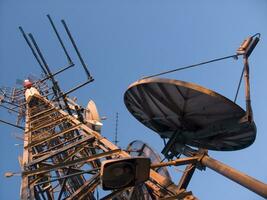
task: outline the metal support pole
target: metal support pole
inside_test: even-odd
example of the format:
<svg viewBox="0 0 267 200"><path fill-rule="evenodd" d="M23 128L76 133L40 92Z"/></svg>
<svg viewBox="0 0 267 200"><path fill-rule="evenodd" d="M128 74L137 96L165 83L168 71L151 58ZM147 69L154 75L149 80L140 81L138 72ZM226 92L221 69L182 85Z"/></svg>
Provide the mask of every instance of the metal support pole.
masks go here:
<svg viewBox="0 0 267 200"><path fill-rule="evenodd" d="M198 161L199 157L200 156L196 156L194 157L186 158L182 158L175 160L170 161L161 163L152 164L151 167L153 169L161 167L169 166L173 165L176 166L188 164L195 163Z"/></svg>
<svg viewBox="0 0 267 200"><path fill-rule="evenodd" d="M245 88L246 104L246 109L248 120L249 122L253 121L252 109L251 106L250 89L249 71L249 67L248 58L245 54L243 59L244 61L244 72L245 84Z"/></svg>
<svg viewBox="0 0 267 200"><path fill-rule="evenodd" d="M0 123L3 123L17 128L24 130L24 128L20 126L14 124L0 119Z"/></svg>
<svg viewBox="0 0 267 200"><path fill-rule="evenodd" d="M2 107L8 110L9 111L16 112L14 113L19 113L17 110L10 108L6 106L0 104L0 107Z"/></svg>
<svg viewBox="0 0 267 200"><path fill-rule="evenodd" d="M57 75L70 68L76 66L74 64L70 64L70 65L64 68L59 70L53 74L51 75L46 76L46 77L39 81L42 82L46 80L49 79L53 76L53 77Z"/></svg>
<svg viewBox="0 0 267 200"><path fill-rule="evenodd" d="M195 171L196 167L196 165L194 164L191 164L187 165L186 169L185 169L183 174L182 177L181 177L178 185L179 189L186 189Z"/></svg>
<svg viewBox="0 0 267 200"><path fill-rule="evenodd" d="M237 170L218 161L206 155L202 158L201 163L205 166L215 171L224 176L241 185L252 191L261 196L265 198L267 198L267 184L261 182L241 172L237 171Z"/></svg>

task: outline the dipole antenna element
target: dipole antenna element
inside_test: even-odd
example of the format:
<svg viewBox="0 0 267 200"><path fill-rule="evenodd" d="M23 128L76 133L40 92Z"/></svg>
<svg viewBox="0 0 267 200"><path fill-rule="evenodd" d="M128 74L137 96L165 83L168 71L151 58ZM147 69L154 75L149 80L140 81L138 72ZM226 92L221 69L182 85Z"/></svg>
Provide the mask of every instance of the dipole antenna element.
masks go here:
<svg viewBox="0 0 267 200"><path fill-rule="evenodd" d="M116 118L115 131L115 137L113 142L114 142L117 147L118 141L119 143L118 138L118 121L119 115L117 111L116 113Z"/></svg>

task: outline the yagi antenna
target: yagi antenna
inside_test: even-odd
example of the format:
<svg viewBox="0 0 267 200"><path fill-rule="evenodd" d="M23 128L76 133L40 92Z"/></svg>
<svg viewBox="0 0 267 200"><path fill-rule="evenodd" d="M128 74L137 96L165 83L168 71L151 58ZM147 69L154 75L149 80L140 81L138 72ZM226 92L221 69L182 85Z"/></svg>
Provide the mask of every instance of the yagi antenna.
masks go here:
<svg viewBox="0 0 267 200"><path fill-rule="evenodd" d="M59 99L63 93L60 88L57 81L55 80L54 76L51 71L43 55L34 38L32 34L30 32L29 36L31 40L34 45L35 49L36 49L38 54L42 61L47 72L47 74L50 78L51 82L52 80L53 85L52 89L56 97L56 100L59 104L60 108L62 108L61 103L60 105ZM63 101L66 108L69 114L71 114L71 112L68 105L67 101L63 96Z"/></svg>
<svg viewBox="0 0 267 200"><path fill-rule="evenodd" d="M80 61L85 72L87 77L86 81L78 85L66 92L63 92L60 88L57 81L55 79L55 75L57 75L62 72L74 66L74 64L58 31L57 30L55 25L50 15L47 15L48 19L57 38L60 44L68 61L68 65L54 73L50 70L49 66L44 57L34 37L31 33L27 35L24 31L22 27L19 27L20 30L26 42L30 48L32 52L32 53L40 66L45 75L45 77L41 80L40 81L42 82L48 79L50 79L53 85L51 89L53 90L54 97L53 100L58 102L59 107L63 109L63 105L61 105L60 99L62 99L64 104L64 106L67 110L70 115L71 111L69 107L66 99L67 95L73 92L91 82L94 80L89 71L83 59L73 38L69 30L69 29L64 20L62 20L62 23L73 46L77 54Z"/></svg>

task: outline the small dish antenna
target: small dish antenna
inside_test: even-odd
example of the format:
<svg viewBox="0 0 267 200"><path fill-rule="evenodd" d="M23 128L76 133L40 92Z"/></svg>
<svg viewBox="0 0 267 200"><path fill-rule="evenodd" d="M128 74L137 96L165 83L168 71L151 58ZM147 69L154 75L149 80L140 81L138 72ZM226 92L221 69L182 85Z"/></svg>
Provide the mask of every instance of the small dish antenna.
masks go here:
<svg viewBox="0 0 267 200"><path fill-rule="evenodd" d="M98 112L96 105L93 100L90 100L88 103L84 112L84 116L85 116L84 118L87 123L88 126L94 130L99 131L102 129L100 128L104 125L101 123L101 119Z"/></svg>

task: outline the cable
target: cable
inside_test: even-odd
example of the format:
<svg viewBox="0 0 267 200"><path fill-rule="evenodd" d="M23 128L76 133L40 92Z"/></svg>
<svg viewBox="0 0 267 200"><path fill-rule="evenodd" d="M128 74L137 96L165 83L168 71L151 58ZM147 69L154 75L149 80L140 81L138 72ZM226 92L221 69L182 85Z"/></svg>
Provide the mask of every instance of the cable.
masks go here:
<svg viewBox="0 0 267 200"><path fill-rule="evenodd" d="M243 67L241 75L239 81L237 89L234 100L234 102L235 104L239 93L240 88L243 77L244 72L245 68Z"/></svg>
<svg viewBox="0 0 267 200"><path fill-rule="evenodd" d="M174 169L175 171L185 173L191 170L192 169L194 169L192 168L196 166L194 165L192 165L189 169L185 170L181 170L176 166L174 166Z"/></svg>
<svg viewBox="0 0 267 200"><path fill-rule="evenodd" d="M215 59L199 63L195 64L182 67L167 71L152 75L144 77L142 78L145 79L150 78L166 74L174 72L183 70L195 67L202 65L207 64L218 61L226 59L233 58L237 60L239 58L237 57L241 55L242 54L236 54L228 56Z"/></svg>

